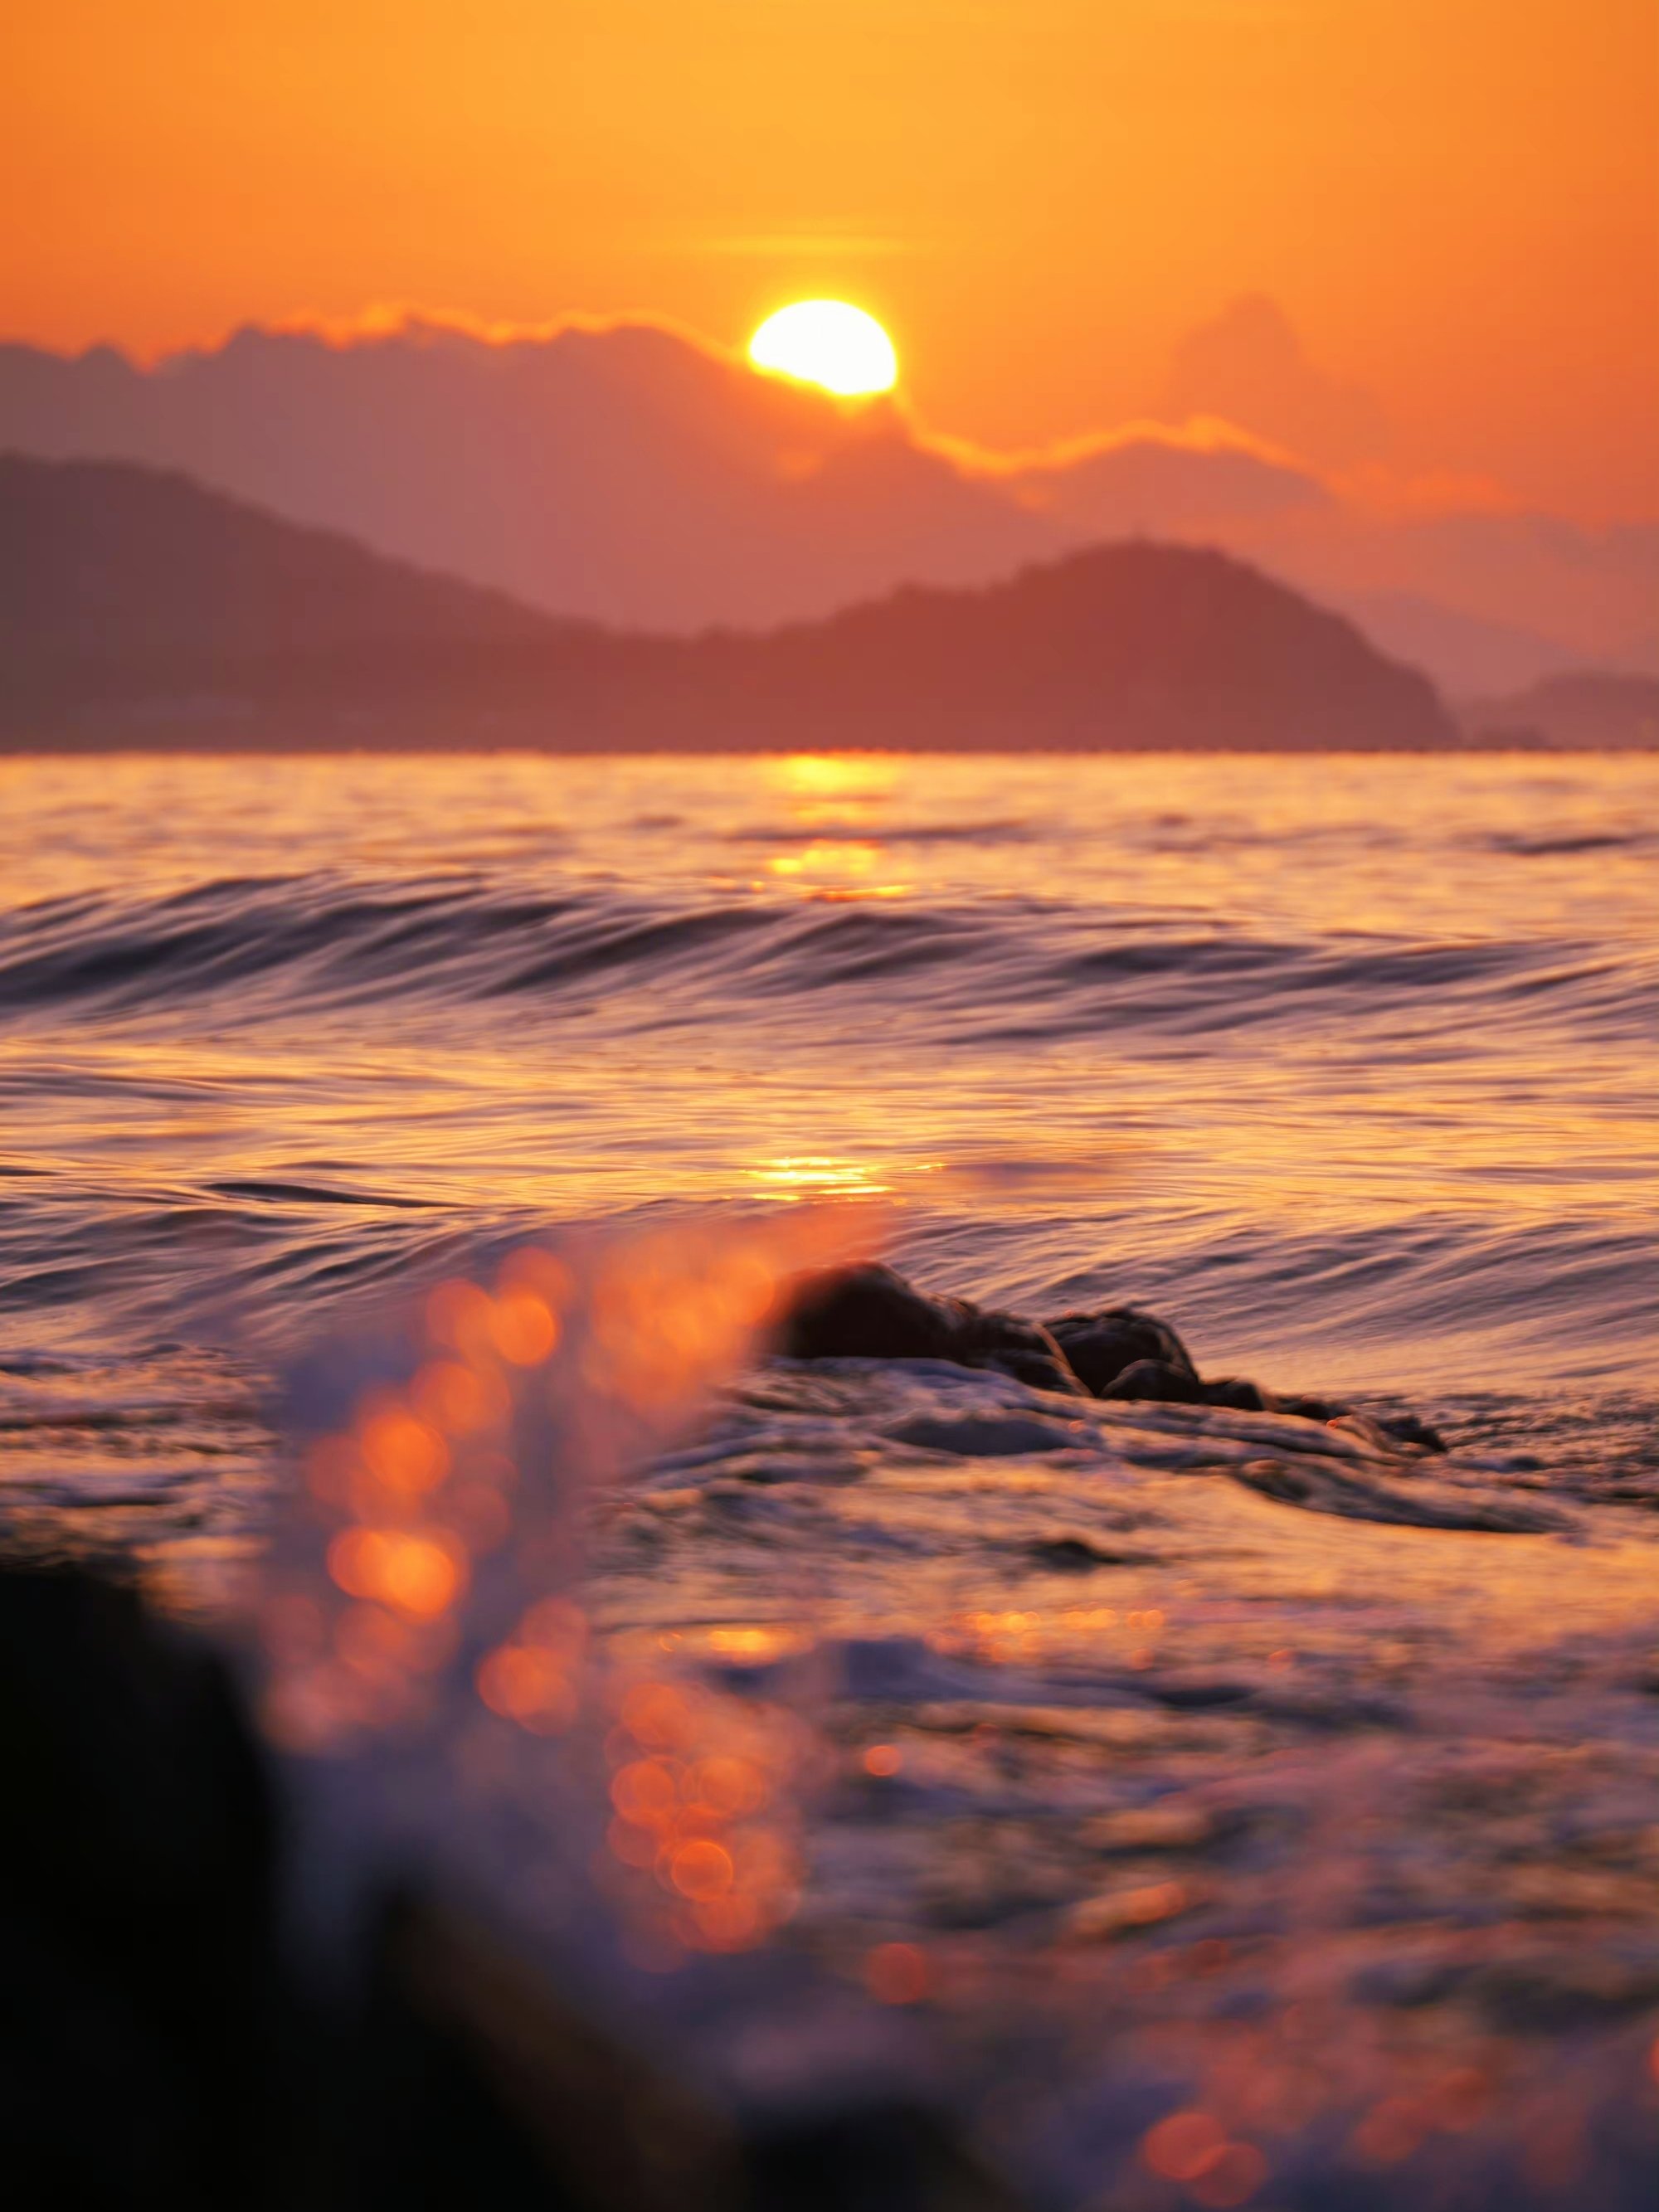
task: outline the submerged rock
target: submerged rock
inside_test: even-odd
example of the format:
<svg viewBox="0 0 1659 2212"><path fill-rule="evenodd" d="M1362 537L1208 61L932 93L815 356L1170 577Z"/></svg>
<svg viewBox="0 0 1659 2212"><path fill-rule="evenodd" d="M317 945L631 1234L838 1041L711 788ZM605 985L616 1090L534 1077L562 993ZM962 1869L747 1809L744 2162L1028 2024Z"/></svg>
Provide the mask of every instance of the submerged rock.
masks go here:
<svg viewBox="0 0 1659 2212"><path fill-rule="evenodd" d="M1394 1445L1404 1444L1431 1454L1444 1454L1449 1448L1439 1431L1416 1416L1407 1413L1370 1416Z"/></svg>
<svg viewBox="0 0 1659 2212"><path fill-rule="evenodd" d="M1095 1312L1071 1311L1043 1323L1089 1392L1101 1397L1125 1370L1140 1363L1159 1363L1197 1379L1197 1370L1182 1341L1170 1325L1137 1308L1118 1307Z"/></svg>
<svg viewBox="0 0 1659 2212"><path fill-rule="evenodd" d="M1380 1450L1390 1453L1443 1454L1448 1448L1437 1431L1410 1413L1389 1414L1372 1413L1338 1405L1325 1417L1329 1426L1354 1436Z"/></svg>
<svg viewBox="0 0 1659 2212"><path fill-rule="evenodd" d="M1205 1387L1190 1368L1183 1369L1169 1361L1147 1357L1133 1363L1094 1395L1109 1401L1133 1401L1193 1405L1206 1404Z"/></svg>
<svg viewBox="0 0 1659 2212"><path fill-rule="evenodd" d="M797 1279L788 1290L775 1347L784 1357L807 1359L837 1358L936 1359L1006 1373L1034 1388L1084 1395L1088 1393L1052 1334L1038 1324L951 1297L934 1297L919 1291L884 1264L870 1264L817 1272Z"/></svg>
<svg viewBox="0 0 1659 2212"><path fill-rule="evenodd" d="M1274 1409L1283 1413L1321 1423L1328 1423L1345 1414L1349 1410L1343 1403L1306 1395L1275 1395Z"/></svg>
<svg viewBox="0 0 1659 2212"><path fill-rule="evenodd" d="M779 1354L793 1358L934 1359L1006 1373L1033 1387L1109 1401L1206 1406L1241 1412L1279 1413L1346 1428L1391 1452L1441 1453L1447 1448L1436 1431L1411 1414L1364 1414L1339 1401L1300 1395L1280 1396L1249 1379L1230 1376L1205 1380L1172 1326L1137 1307L1118 1306L1093 1311L1073 1310L1039 1323L956 1297L924 1293L884 1264L861 1264L801 1276L786 1289L773 1343Z"/></svg>
<svg viewBox="0 0 1659 2212"><path fill-rule="evenodd" d="M1238 1411L1255 1412L1279 1410L1280 1402L1273 1395L1255 1383L1243 1378L1224 1377L1202 1384L1203 1402L1210 1406Z"/></svg>

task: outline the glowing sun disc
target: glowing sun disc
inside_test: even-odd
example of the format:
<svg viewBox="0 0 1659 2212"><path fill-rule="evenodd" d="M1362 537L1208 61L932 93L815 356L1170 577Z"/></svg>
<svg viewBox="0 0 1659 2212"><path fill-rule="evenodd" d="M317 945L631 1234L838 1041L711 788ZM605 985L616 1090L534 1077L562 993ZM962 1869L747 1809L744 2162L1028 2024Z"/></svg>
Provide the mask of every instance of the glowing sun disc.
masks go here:
<svg viewBox="0 0 1659 2212"><path fill-rule="evenodd" d="M893 344L878 322L864 311L840 301L817 300L797 302L774 313L754 332L748 347L749 360L756 369L817 385L841 397L866 396L891 389L897 378L897 361Z"/></svg>

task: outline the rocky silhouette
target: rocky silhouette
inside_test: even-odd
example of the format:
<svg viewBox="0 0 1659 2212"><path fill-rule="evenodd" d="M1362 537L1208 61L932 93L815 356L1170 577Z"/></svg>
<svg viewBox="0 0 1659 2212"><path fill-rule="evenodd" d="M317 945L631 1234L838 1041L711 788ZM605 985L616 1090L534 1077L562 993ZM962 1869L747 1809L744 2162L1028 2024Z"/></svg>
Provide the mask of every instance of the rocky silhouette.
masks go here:
<svg viewBox="0 0 1659 2212"><path fill-rule="evenodd" d="M1155 1364L1196 1382L1198 1373L1182 1340L1169 1325L1135 1308L1122 1307L1094 1312L1071 1311L1046 1324L1085 1388L1093 1395L1103 1396L1119 1376L1138 1367Z"/></svg>
<svg viewBox="0 0 1659 2212"><path fill-rule="evenodd" d="M1545 678L1522 690L1507 696L1472 701L1462 709L1461 720L1473 738L1492 741L1510 734L1523 741L1561 747L1605 750L1659 749L1659 678L1600 670L1576 670Z"/></svg>
<svg viewBox="0 0 1659 2212"><path fill-rule="evenodd" d="M923 1294L884 1264L825 1271L800 1279L791 1289L775 1340L781 1355L799 1358L845 1358L937 1359L1007 1373L1036 1388L1086 1395L1085 1386L1049 1330L1012 1315L983 1310L963 1299Z"/></svg>
<svg viewBox="0 0 1659 2212"><path fill-rule="evenodd" d="M1134 1306L1071 1311L1042 1322L979 1306L961 1297L922 1292L884 1263L866 1263L809 1273L787 1287L772 1335L774 1351L793 1359L926 1359L1006 1373L1036 1388L1108 1401L1175 1404L1283 1413L1353 1429L1395 1451L1441 1453L1444 1442L1432 1428L1410 1414L1368 1415L1339 1401L1275 1393L1241 1377L1202 1378L1176 1331L1166 1322Z"/></svg>
<svg viewBox="0 0 1659 2212"><path fill-rule="evenodd" d="M1454 741L1454 730L1426 678L1377 654L1352 625L1220 553L1142 542L1094 548L979 589L911 588L820 623L689 639L626 634L549 617L504 598L387 562L339 537L299 529L173 476L118 464L41 462L0 459L0 635L7 660L0 728L9 744L314 749L512 744L566 750L1009 749L1432 747Z"/></svg>

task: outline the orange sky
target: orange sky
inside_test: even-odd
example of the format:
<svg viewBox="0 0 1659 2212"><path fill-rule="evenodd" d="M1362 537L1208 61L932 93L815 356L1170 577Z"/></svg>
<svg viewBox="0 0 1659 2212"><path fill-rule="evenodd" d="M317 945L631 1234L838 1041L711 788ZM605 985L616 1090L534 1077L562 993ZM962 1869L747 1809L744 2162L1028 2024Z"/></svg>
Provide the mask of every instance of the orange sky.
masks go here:
<svg viewBox="0 0 1659 2212"><path fill-rule="evenodd" d="M1659 513L1659 17L1653 0L22 0L0 88L0 198L13 214L0 272L0 329L62 346L110 337L147 352L304 310L339 316L388 300L532 321L569 311L660 311L732 343L789 297L837 292L879 313L899 342L909 390L929 422L980 441L1030 443L1157 407L1172 344L1243 291L1279 300L1322 369L1376 393L1391 422L1398 466L1479 471L1583 517Z"/></svg>

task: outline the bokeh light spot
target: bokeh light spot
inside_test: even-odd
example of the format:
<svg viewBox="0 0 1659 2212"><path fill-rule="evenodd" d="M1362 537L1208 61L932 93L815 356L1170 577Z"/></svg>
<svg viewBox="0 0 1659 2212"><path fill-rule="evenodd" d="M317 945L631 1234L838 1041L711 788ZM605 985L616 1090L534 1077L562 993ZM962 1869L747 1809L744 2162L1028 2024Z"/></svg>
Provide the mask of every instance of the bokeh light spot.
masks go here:
<svg viewBox="0 0 1659 2212"><path fill-rule="evenodd" d="M876 1946L865 1957L864 1978L871 1995L882 2003L900 2006L918 2002L927 1995L932 1982L925 1954L915 1944L896 1942Z"/></svg>

